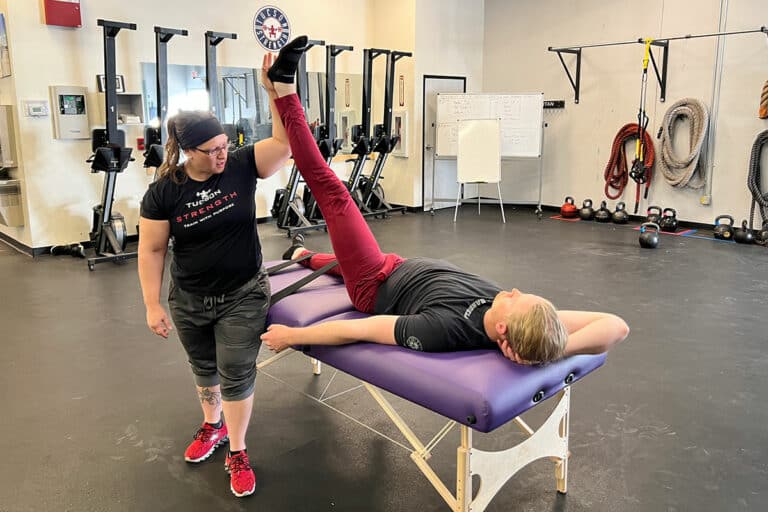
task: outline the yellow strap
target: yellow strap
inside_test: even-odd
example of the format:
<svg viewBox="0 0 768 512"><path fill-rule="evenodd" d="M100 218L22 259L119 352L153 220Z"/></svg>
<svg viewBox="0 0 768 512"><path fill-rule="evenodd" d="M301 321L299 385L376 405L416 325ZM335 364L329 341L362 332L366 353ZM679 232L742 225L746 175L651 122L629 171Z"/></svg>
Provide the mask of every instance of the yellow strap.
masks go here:
<svg viewBox="0 0 768 512"><path fill-rule="evenodd" d="M636 149L635 156L637 160L642 160L643 156L641 146L641 139L638 138L636 141Z"/></svg>
<svg viewBox="0 0 768 512"><path fill-rule="evenodd" d="M653 41L653 39L647 38L643 41L645 41L645 49L643 61L643 70L647 70L649 62L650 54L650 50L651 44Z"/></svg>

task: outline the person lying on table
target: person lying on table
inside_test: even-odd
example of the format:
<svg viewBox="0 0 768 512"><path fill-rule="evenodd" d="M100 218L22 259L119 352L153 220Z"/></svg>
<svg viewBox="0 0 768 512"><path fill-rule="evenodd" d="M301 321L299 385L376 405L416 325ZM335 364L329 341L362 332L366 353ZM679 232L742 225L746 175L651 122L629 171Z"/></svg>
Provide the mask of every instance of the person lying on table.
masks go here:
<svg viewBox="0 0 768 512"><path fill-rule="evenodd" d="M546 298L516 290L504 291L498 285L441 260L418 258L406 259L391 253L383 253L348 190L323 158L309 129L293 82L299 59L307 44L307 38L301 35L284 47L268 74L278 96L274 102L286 131L296 165L314 196L326 222L334 254L313 254L301 263L315 270L335 260L339 263L331 272L342 276L351 301L356 310L373 315L362 319L329 321L306 327L294 327L272 324L260 339L277 353L290 346L318 344L337 345L363 341L402 346L415 350L435 352L498 347L507 358L521 364L540 364L576 354L605 352L628 336L629 329L624 320L611 313L557 310ZM297 235L283 259L294 259L308 253L301 235Z"/></svg>

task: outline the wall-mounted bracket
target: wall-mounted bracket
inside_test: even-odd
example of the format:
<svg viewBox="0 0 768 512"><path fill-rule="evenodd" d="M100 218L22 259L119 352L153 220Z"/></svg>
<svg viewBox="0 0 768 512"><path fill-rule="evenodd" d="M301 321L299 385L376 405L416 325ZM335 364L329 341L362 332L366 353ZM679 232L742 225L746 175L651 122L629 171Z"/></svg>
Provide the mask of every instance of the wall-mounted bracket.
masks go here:
<svg viewBox="0 0 768 512"><path fill-rule="evenodd" d="M550 46L549 51L555 51L557 54L561 62L571 84L574 90L574 101L577 105L579 103L580 83L581 61L581 48L564 48L554 49ZM563 53L576 55L576 60L575 79L572 75L561 54Z"/></svg>
<svg viewBox="0 0 768 512"><path fill-rule="evenodd" d="M656 46L662 48L662 68L660 76L656 61L654 57L653 52L649 52L651 60L660 88L660 102L665 102L667 79L668 58L669 48L669 41L665 40L666 41L652 41L650 46Z"/></svg>

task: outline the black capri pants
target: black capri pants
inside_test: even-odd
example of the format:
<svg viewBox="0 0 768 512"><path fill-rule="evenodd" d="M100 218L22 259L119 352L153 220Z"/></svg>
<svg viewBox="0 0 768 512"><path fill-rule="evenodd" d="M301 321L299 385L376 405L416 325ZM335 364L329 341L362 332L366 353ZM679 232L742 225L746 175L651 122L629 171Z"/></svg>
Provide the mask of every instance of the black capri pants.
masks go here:
<svg viewBox="0 0 768 512"><path fill-rule="evenodd" d="M182 290L171 280L169 295L169 307L178 335L187 354L197 386L210 387L220 384L222 399L226 401L239 401L248 397L254 392L256 361L261 344L260 336L265 330L271 292L269 280L263 267L256 276L234 291L216 296L201 296Z"/></svg>

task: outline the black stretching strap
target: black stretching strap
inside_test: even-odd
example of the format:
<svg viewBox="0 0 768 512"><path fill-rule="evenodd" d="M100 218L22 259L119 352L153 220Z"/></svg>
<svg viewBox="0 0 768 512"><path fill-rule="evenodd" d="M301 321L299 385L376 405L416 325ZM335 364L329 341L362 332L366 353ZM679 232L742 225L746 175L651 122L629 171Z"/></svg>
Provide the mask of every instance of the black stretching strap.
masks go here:
<svg viewBox="0 0 768 512"><path fill-rule="evenodd" d="M293 283L287 287L273 294L270 300L271 305L273 305L284 298L294 293L307 284L313 281L322 275L326 274L330 270L338 265L338 261L333 261L299 280ZM268 272L276 267L284 268L285 264L280 264L267 270ZM289 264L295 263L305 257L287 262Z"/></svg>
<svg viewBox="0 0 768 512"><path fill-rule="evenodd" d="M266 273L271 276L279 272L279 271L292 265L308 259L314 254L308 251L308 253L301 256L301 257L283 262L275 265L266 269Z"/></svg>

